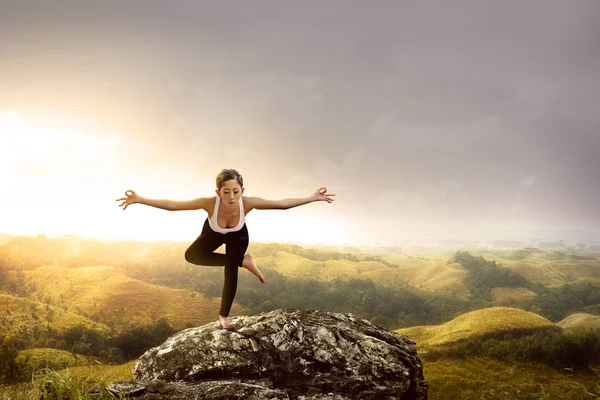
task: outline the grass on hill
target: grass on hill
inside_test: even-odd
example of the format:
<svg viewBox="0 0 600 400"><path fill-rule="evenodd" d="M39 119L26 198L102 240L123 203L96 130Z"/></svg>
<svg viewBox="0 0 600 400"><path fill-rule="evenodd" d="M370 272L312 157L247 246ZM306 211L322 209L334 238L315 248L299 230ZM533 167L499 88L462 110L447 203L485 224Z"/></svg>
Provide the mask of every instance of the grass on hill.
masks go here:
<svg viewBox="0 0 600 400"><path fill-rule="evenodd" d="M495 303L499 305L510 303L511 304L522 304L522 305L530 303L537 295L536 293L529 289L525 288L518 288L498 287L496 288L492 288L492 297Z"/></svg>
<svg viewBox="0 0 600 400"><path fill-rule="evenodd" d="M77 366L88 365L93 363L93 359L89 357L72 353L68 351L46 348L37 348L19 351L16 361L23 365L26 370L32 372L40 370L44 368L51 368L57 370Z"/></svg>
<svg viewBox="0 0 600 400"><path fill-rule="evenodd" d="M220 298L208 298L197 292L158 286L130 278L111 267L97 266L98 267L64 268L56 266L47 266L24 272L26 282L32 289L31 296L40 300L50 299L51 303L64 307L74 312L102 322L112 327L119 328L136 325L147 325L155 322L160 318L165 318L174 329L182 329L189 326L196 326L216 321L220 304ZM234 302L232 314L243 312L244 308Z"/></svg>
<svg viewBox="0 0 600 400"><path fill-rule="evenodd" d="M534 284L541 284L545 286L562 285L580 279L589 279L600 283L600 258L595 254L580 254L576 252L550 251L543 251L535 249L501 250L475 249L469 252L475 256L480 256L489 261L495 261L505 267L523 276Z"/></svg>
<svg viewBox="0 0 600 400"><path fill-rule="evenodd" d="M335 279L350 280L348 279L360 278L362 274L371 271L384 269L389 270L394 269L375 261L363 261L355 262L343 259L339 260L314 261L295 254L284 251L279 251L272 258L273 269L291 278L309 278L324 281L331 281ZM261 259L260 261L266 261Z"/></svg>
<svg viewBox="0 0 600 400"><path fill-rule="evenodd" d="M561 328L539 315L519 309L506 307L491 307L466 313L448 322L433 326L417 326L395 330L395 332L410 337L422 348L432 347L451 343L474 337L489 337L496 336L506 333L528 333L543 329L561 330Z"/></svg>
<svg viewBox="0 0 600 400"><path fill-rule="evenodd" d="M473 357L466 359L442 359L430 362L424 354L422 357L424 376L428 383L428 399L433 400L458 400L493 399L530 400L536 399L563 400L596 399L600 397L600 382L597 376L576 375L569 373L561 373L549 367L533 363L524 363L518 364L501 362L487 357ZM132 370L136 362L135 360L122 365L111 366L103 365L75 367L63 370L56 373L61 377L76 381L79 386L90 389L95 386L105 387L111 383L133 379ZM40 400L41 392L30 383L0 387L0 399Z"/></svg>
<svg viewBox="0 0 600 400"><path fill-rule="evenodd" d="M459 298L467 299L468 291L462 282L467 273L464 268L457 264L448 265L444 262L403 257L403 262L397 262L398 256L385 259L399 267L393 268L376 261L360 261L356 262L342 259L338 260L314 261L286 251L277 251L275 255L256 258L257 265L269 265L278 272L290 278L308 278L329 282L335 279L349 280L354 279L367 279L382 287L395 288L402 286L409 286L435 293L449 295Z"/></svg>
<svg viewBox="0 0 600 400"><path fill-rule="evenodd" d="M105 394L100 397L87 394L101 388L105 388L108 384L133 379L132 371L137 359L120 365L105 365L97 364L89 366L76 366L60 370L50 369L38 372L31 381L10 385L0 385L0 400L38 400L43 398L43 393L40 389L41 384L45 381L50 389L54 389L54 396L45 398L53 398L90 400L115 399L115 396ZM56 397L56 391L62 391L62 397Z"/></svg>
<svg viewBox="0 0 600 400"><path fill-rule="evenodd" d="M485 357L471 357L463 359L441 359L433 361L428 361L426 353L420 357L423 363L424 376L429 385L428 395L430 400L470 400L475 399L502 400L506 399L517 400L565 400L600 399L600 370L594 375L573 374L568 372L562 373L548 366L535 363L508 363Z"/></svg>
<svg viewBox="0 0 600 400"><path fill-rule="evenodd" d="M85 366L78 366L69 368L71 374L74 378L81 379L88 379L106 385L113 383L133 379L133 375L132 372L137 360L133 360L124 364L118 365L107 365L97 364Z"/></svg>
<svg viewBox="0 0 600 400"><path fill-rule="evenodd" d="M385 287L393 287L401 285L409 286L428 291L446 295L450 295L455 298L464 299L468 298L468 290L462 282L468 273L460 264L446 264L446 261L413 259L411 263L401 264L399 268L391 271L387 270L382 270L376 271L366 274L366 277Z"/></svg>
<svg viewBox="0 0 600 400"><path fill-rule="evenodd" d="M570 315L556 324L561 327L562 327L565 332L569 332L578 329L587 329L600 330L600 316L588 314L589 313L576 313Z"/></svg>
<svg viewBox="0 0 600 400"><path fill-rule="evenodd" d="M0 331L0 335L13 334L23 337L31 337L35 331L45 331L48 326L59 333L61 333L73 327L82 325L103 335L108 334L111 330L108 326L92 321L73 312L67 311L55 306L45 304L27 299L0 293Z"/></svg>

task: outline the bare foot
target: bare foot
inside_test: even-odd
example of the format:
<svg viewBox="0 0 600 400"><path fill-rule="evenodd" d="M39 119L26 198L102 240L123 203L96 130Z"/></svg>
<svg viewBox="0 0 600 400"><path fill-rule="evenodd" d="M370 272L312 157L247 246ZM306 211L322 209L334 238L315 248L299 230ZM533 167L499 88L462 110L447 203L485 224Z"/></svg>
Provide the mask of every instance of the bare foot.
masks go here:
<svg viewBox="0 0 600 400"><path fill-rule="evenodd" d="M232 323L230 323L227 317L222 317L224 316L219 315L219 324L225 329L231 330L232 329L235 327Z"/></svg>
<svg viewBox="0 0 600 400"><path fill-rule="evenodd" d="M255 264L252 255L248 253L249 254L245 254L243 260L242 267L248 270L256 276L257 276L260 281L264 284L265 282L264 278L262 274Z"/></svg>

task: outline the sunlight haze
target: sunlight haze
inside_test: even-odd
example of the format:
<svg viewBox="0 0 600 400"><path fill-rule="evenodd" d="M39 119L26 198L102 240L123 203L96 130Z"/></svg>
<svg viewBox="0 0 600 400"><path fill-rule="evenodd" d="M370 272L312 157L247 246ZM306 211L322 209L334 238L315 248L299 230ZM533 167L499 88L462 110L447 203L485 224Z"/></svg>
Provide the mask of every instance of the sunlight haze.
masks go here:
<svg viewBox="0 0 600 400"><path fill-rule="evenodd" d="M597 2L459 2L453 5L426 1L368 3L351 1L284 3L264 1L241 3L133 1L92 3L63 0L52 2L4 2L0 14L0 232L23 235L82 235L90 237L191 241L198 236L207 213L200 211L169 212L135 204L124 211L114 201L131 188L144 197L182 199L214 195L215 177L222 168L235 168L244 176L246 195L274 199L310 196L321 185L337 195L334 204L316 203L285 211L254 211L247 216L251 240L325 244L399 245L454 240L481 242L492 240L563 240L571 244L600 244L600 193L597 178L600 144L600 97Z"/></svg>

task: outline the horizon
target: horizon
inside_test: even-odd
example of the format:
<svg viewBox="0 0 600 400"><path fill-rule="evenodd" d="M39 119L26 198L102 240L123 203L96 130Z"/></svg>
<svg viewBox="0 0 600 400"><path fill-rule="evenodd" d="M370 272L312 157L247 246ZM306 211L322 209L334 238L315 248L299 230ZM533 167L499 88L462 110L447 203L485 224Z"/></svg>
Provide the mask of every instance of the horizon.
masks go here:
<svg viewBox="0 0 600 400"><path fill-rule="evenodd" d="M555 239L538 237L534 237L527 240L515 240L498 238L489 240L463 240L451 238L419 238L401 241L398 245L385 245L354 243L329 244L317 242L267 241L254 241L250 244L265 245L271 244L282 245L296 245L302 247L312 247L318 249L325 249L344 252L353 249L361 253L375 252L382 250L401 253L413 250L438 250L442 251L461 250L477 250L481 249L498 250L530 249L545 250L585 251L596 252L600 251L600 240L592 241L570 241L559 238ZM136 237L126 238L102 237L73 234L47 234L43 233L23 235L0 232L0 239L4 237L17 238L37 238L42 237L50 239L74 239L91 240L105 242L131 242L154 243L180 243L185 244L190 242L186 239L141 239Z"/></svg>

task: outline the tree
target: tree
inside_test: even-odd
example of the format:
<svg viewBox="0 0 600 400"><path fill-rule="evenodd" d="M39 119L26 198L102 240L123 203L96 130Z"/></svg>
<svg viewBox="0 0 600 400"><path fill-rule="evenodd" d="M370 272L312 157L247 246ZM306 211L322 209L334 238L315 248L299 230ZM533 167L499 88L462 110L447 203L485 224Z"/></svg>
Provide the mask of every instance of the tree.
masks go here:
<svg viewBox="0 0 600 400"><path fill-rule="evenodd" d="M0 383L15 382L23 378L20 365L16 360L18 353L18 344L14 337L10 336L2 336L0 339Z"/></svg>

